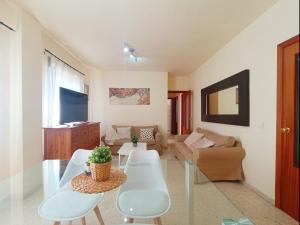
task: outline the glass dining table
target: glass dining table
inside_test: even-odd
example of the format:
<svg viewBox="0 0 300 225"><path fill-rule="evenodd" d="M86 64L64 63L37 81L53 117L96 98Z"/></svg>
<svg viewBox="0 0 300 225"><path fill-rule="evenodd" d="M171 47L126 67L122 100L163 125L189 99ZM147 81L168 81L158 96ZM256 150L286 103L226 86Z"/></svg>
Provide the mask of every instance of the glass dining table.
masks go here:
<svg viewBox="0 0 300 225"><path fill-rule="evenodd" d="M223 219L232 219L237 220L244 217L243 213L236 207L216 185L212 182L190 161L181 161L174 158L166 158L162 157L161 164L165 179L169 190L171 201L171 208L162 218L162 225L222 225ZM59 182L68 164L68 160L46 160L24 172L21 181L10 181L9 195L4 199L0 200L0 225L36 225L53 224L53 221L46 221L38 216L38 206L44 199L49 197L57 191ZM118 188L109 192L105 193L103 201L99 205L105 224L112 225L122 224L124 218L119 213L116 208L116 204ZM87 224L98 224L92 214L87 219ZM113 167L119 168L119 162L118 157L114 157L112 163ZM137 222L151 224L153 220L137 221ZM81 221L73 221L73 225L81 224ZM123 156L122 163L126 163L126 157ZM19 182L19 186L14 186ZM144 178L147 179L147 173Z"/></svg>

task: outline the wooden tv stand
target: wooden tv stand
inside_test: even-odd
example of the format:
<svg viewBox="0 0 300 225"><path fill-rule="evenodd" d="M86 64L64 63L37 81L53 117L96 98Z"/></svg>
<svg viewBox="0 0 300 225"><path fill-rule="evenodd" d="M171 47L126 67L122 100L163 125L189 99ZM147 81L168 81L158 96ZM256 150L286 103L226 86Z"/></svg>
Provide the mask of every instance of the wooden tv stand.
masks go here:
<svg viewBox="0 0 300 225"><path fill-rule="evenodd" d="M85 123L75 126L63 126L44 128L44 159L56 159L69 160L75 150L80 149L92 149L100 144L100 122L89 122Z"/></svg>

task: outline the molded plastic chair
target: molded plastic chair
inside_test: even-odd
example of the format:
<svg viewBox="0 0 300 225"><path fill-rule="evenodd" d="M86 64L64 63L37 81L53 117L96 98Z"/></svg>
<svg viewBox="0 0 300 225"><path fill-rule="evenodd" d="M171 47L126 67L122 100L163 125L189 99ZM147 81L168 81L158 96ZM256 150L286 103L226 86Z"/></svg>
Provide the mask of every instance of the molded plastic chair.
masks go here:
<svg viewBox="0 0 300 225"><path fill-rule="evenodd" d="M160 217L166 213L170 209L171 203L167 186L164 178L158 153L155 151L133 151L130 155L126 165L127 181L120 188L117 200L117 208L122 215L129 219L129 222L133 222L134 219L154 219L155 224L161 224Z"/></svg>
<svg viewBox="0 0 300 225"><path fill-rule="evenodd" d="M68 164L64 174L59 184L59 188L57 192L53 195L47 199L42 202L39 207L38 212L41 217L45 219L55 221L53 225L59 225L63 221L71 221L77 219L81 219L83 225L86 224L85 220L85 216L93 210L94 210L100 224L104 225L104 223L99 210L98 205L103 198L104 193L94 194L86 194L73 191L70 183L72 178L77 175L84 171L84 165L92 151L90 150L76 150L73 154L71 159Z"/></svg>

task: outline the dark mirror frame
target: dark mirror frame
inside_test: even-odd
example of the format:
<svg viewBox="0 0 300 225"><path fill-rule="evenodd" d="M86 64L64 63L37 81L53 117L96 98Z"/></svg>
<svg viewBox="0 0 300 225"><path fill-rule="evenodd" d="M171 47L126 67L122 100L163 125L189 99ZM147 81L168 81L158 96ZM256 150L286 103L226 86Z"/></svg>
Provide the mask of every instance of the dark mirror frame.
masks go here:
<svg viewBox="0 0 300 225"><path fill-rule="evenodd" d="M201 119L202 121L219 123L226 124L245 126L249 126L250 122L249 103L249 70L244 70L232 76L214 84L207 87L201 90ZM206 112L208 112L208 107L209 102L207 102L207 96L212 93L224 90L234 86L238 86L238 90L239 114L237 115L210 115Z"/></svg>

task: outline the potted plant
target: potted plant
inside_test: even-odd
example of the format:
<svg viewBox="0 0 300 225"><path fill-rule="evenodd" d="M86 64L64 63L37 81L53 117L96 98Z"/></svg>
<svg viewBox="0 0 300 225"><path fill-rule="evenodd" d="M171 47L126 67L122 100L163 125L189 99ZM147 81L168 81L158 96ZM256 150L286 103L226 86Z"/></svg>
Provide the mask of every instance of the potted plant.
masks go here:
<svg viewBox="0 0 300 225"><path fill-rule="evenodd" d="M106 146L97 146L94 150L89 158L88 162L90 163L90 167L92 178L93 180L98 181L103 181L107 180L110 176L111 164L112 156L110 147Z"/></svg>
<svg viewBox="0 0 300 225"><path fill-rule="evenodd" d="M132 141L134 147L138 147L137 146L139 140L138 137L134 136L131 138L131 142Z"/></svg>

